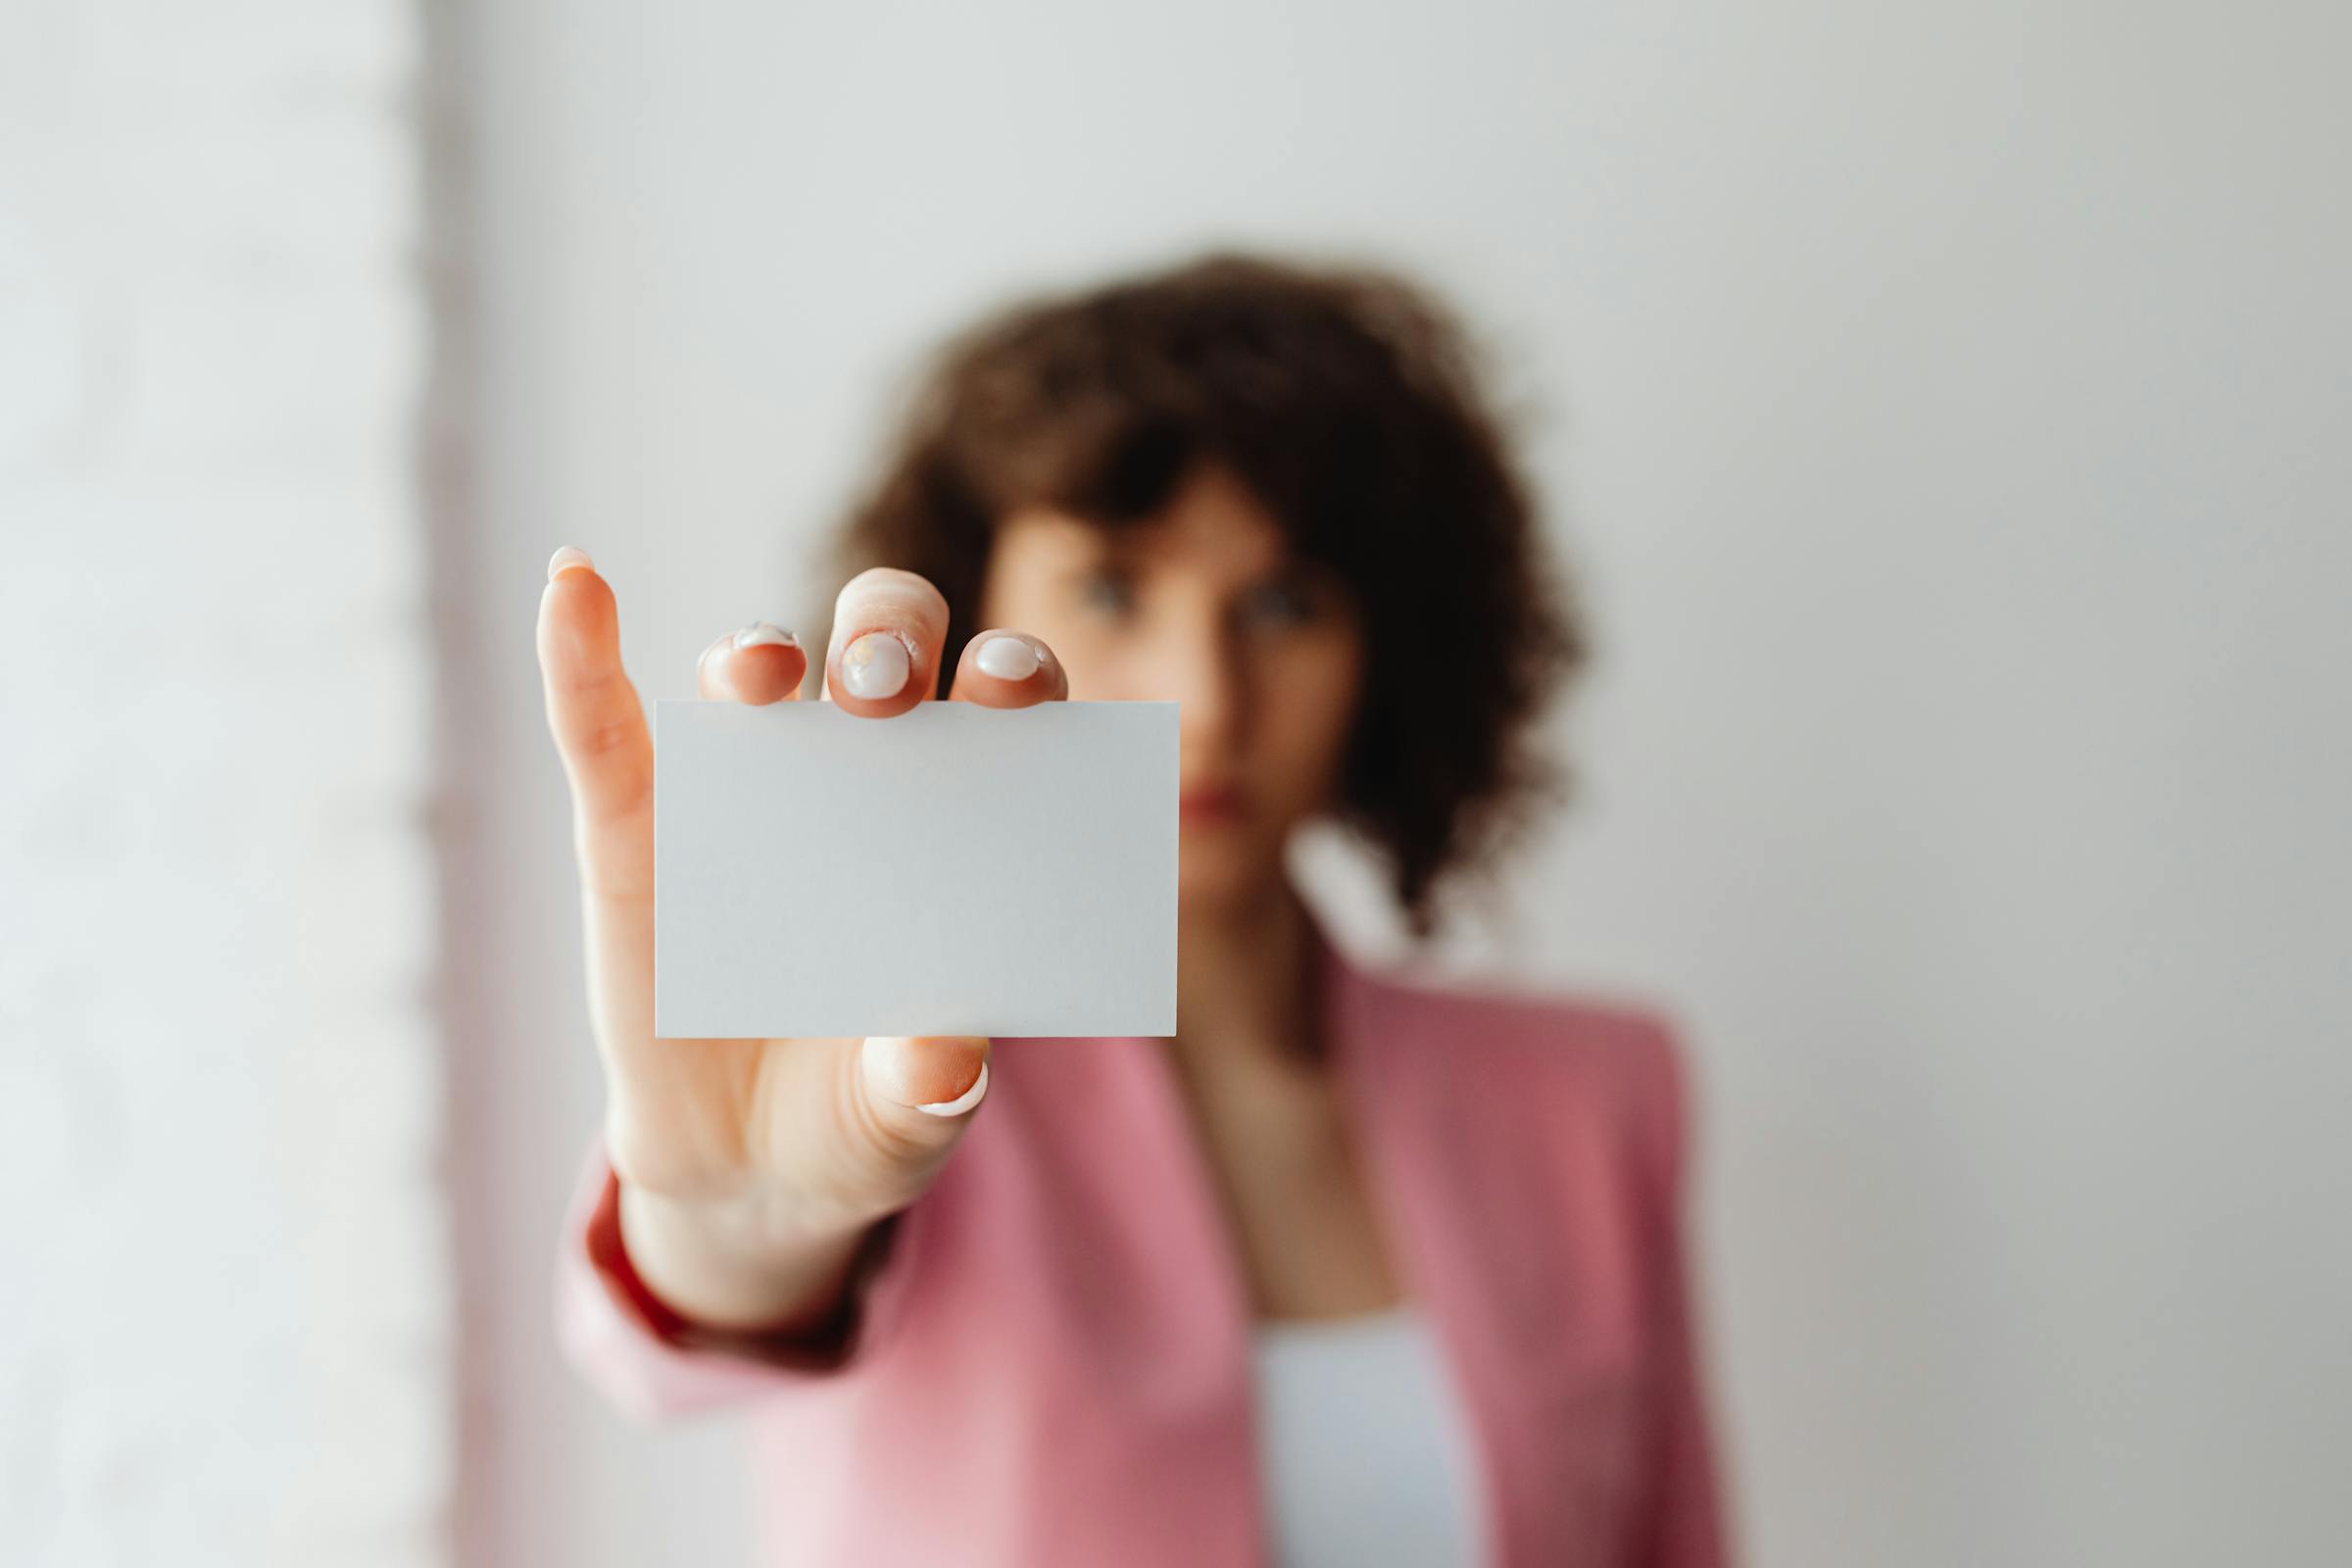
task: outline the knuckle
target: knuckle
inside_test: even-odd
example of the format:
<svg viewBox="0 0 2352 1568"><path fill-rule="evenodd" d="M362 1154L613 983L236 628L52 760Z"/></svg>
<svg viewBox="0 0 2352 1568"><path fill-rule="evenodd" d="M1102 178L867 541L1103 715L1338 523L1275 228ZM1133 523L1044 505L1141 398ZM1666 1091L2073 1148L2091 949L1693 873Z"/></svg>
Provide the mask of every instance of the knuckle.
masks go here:
<svg viewBox="0 0 2352 1568"><path fill-rule="evenodd" d="M852 1074L845 1077L840 1086L843 1098L838 1110L855 1143L868 1153L891 1178L891 1186L923 1169L939 1157L934 1129L913 1129L882 1113L876 1102Z"/></svg>
<svg viewBox="0 0 2352 1568"><path fill-rule="evenodd" d="M947 608L944 596L928 578L914 571L893 566L872 566L858 572L842 589L842 598L869 594L884 595L918 603L928 611L944 613Z"/></svg>
<svg viewBox="0 0 2352 1568"><path fill-rule="evenodd" d="M588 721L575 733L574 746L582 760L592 762L609 761L627 753L634 736L634 727L624 715L602 715Z"/></svg>

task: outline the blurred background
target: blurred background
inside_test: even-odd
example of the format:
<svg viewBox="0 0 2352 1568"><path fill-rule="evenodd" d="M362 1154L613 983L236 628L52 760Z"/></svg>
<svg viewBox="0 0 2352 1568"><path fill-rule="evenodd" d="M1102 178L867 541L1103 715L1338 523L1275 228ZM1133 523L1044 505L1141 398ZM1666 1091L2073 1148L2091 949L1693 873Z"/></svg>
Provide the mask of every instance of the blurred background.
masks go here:
<svg viewBox="0 0 2352 1568"><path fill-rule="evenodd" d="M1595 679L1553 722L1584 792L1440 954L1448 968L1651 998L1681 1019L1698 1077L1698 1260L1737 1522L1749 1560L1780 1565L2340 1562L2352 1394L2352 302L2349 14L2327 3L1893 3L980 5L0 0L0 1550L8 1563L616 1564L749 1560L735 1436L725 1423L633 1429L561 1365L548 1311L561 1210L602 1108L583 998L566 794L542 721L530 631L549 552L583 545L619 589L628 660L645 698L685 697L708 639L758 615L808 627L834 588L808 568L922 350L1004 295L1225 244L1391 262L1436 283L1470 316L1603 642ZM1374 883L1342 845L1307 844L1300 871L1354 947L1395 950Z"/></svg>

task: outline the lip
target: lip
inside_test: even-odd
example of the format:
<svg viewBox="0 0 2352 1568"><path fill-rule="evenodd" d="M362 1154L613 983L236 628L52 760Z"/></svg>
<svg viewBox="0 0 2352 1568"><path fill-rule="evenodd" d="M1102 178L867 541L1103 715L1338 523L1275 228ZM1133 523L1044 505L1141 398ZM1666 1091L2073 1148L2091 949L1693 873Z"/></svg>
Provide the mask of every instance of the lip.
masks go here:
<svg viewBox="0 0 2352 1568"><path fill-rule="evenodd" d="M1186 823L1206 824L1235 821L1242 815L1242 798L1239 792L1230 786L1198 786L1183 789L1180 799L1180 814Z"/></svg>

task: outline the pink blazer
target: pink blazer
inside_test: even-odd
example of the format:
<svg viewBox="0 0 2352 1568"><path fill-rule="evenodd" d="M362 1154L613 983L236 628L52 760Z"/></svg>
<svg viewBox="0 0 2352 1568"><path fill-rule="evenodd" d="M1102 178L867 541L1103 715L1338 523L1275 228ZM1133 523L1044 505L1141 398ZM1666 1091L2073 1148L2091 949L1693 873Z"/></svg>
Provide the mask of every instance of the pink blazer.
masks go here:
<svg viewBox="0 0 2352 1568"><path fill-rule="evenodd" d="M732 1404L751 1421L760 1536L774 1564L1240 1566L1264 1562L1246 1293L1203 1156L1157 1041L1003 1039L993 1054L989 1098L934 1188L874 1234L845 1344L828 1352L743 1353L703 1346L637 1281L619 1242L612 1172L595 1150L575 1199L556 1288L562 1342L579 1372L623 1409L647 1418ZM1641 1011L1373 973L1317 936L1336 1068L1384 1232L1455 1377L1481 1466L1485 1537L1501 1565L1717 1565L1727 1556L1686 1286L1681 1218L1686 1119L1675 1048L1665 1025Z"/></svg>

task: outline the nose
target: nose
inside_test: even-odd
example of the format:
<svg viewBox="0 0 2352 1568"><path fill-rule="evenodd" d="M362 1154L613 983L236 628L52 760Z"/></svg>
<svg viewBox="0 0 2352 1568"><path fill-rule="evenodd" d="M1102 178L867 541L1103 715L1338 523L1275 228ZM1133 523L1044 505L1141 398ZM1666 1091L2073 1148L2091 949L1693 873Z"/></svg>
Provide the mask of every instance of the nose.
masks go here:
<svg viewBox="0 0 2352 1568"><path fill-rule="evenodd" d="M1221 765L1237 746L1246 699L1246 671L1242 668L1237 641L1213 621L1204 619L1172 629L1161 651L1165 693L1179 703L1180 745L1190 766Z"/></svg>

